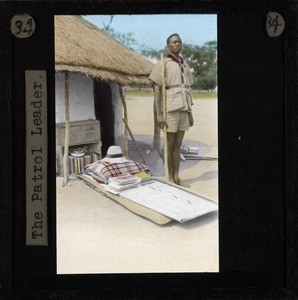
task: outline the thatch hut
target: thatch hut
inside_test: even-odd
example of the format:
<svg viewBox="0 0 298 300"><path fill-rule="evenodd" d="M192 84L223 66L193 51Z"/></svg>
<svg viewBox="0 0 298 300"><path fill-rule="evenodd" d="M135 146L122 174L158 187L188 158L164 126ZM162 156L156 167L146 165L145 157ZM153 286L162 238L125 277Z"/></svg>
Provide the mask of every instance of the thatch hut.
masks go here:
<svg viewBox="0 0 298 300"><path fill-rule="evenodd" d="M130 50L112 38L106 33L84 19L80 16L55 16L55 62L57 71L65 71L84 74L91 77L108 82L112 82L121 86L130 85L150 85L148 77L152 69L152 63L141 56Z"/></svg>
<svg viewBox="0 0 298 300"><path fill-rule="evenodd" d="M110 144L123 144L123 136L124 128L122 120L123 110L122 104L125 104L121 98L123 86L151 86L148 77L153 67L152 63L124 46L115 40L106 33L84 19L80 16L55 16L55 58L56 80L56 122L66 122L67 116L65 108L67 105L69 96L69 121L76 121L84 119L95 118L100 120L101 124L102 137L103 148L104 152ZM69 93L64 92L69 88Z"/></svg>

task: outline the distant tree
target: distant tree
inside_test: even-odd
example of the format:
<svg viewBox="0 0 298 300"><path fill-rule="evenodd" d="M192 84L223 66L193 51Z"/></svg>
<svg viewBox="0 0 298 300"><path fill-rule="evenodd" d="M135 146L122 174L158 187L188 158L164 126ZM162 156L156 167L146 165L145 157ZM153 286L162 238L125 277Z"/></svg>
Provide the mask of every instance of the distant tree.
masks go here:
<svg viewBox="0 0 298 300"><path fill-rule="evenodd" d="M126 33L120 33L111 27L103 28L105 29L103 30L120 43L125 46L131 50L135 50L136 46L138 46L138 42L137 41L134 37L132 32Z"/></svg>
<svg viewBox="0 0 298 300"><path fill-rule="evenodd" d="M217 51L217 41L208 41L201 46L189 44L183 44L182 55L184 58L185 62L189 65L193 72L194 79L194 83L193 88L201 90L213 90L217 85L217 63L216 59ZM141 53L143 55L149 58L160 58L160 53L167 55L168 51L167 47L159 50L152 49L143 47Z"/></svg>
<svg viewBox="0 0 298 300"><path fill-rule="evenodd" d="M103 21L103 29L106 31L108 31L110 27L111 23L112 24L114 17L114 15L110 15L110 19L108 24L105 24Z"/></svg>
<svg viewBox="0 0 298 300"><path fill-rule="evenodd" d="M216 65L212 65L206 73L201 76L197 76L195 77L195 81L193 87L194 88L201 90L205 90L210 91L215 89L217 85L217 69Z"/></svg>
<svg viewBox="0 0 298 300"><path fill-rule="evenodd" d="M166 49L158 50L152 48L148 48L146 45L142 45L140 54L148 58L155 58L159 59L160 58L160 54L161 52L166 53Z"/></svg>
<svg viewBox="0 0 298 300"><path fill-rule="evenodd" d="M115 15L110 15L110 19L108 23L107 24L103 22L103 27L102 29L108 34L120 43L125 46L131 50L135 50L136 46L139 44L133 35L135 35L131 32L125 33L121 33L112 28L111 26L114 19Z"/></svg>
<svg viewBox="0 0 298 300"><path fill-rule="evenodd" d="M202 47L196 45L186 44L183 45L182 54L185 59L185 60L193 70L195 76L205 76L208 71L216 62L217 45L216 41L206 42Z"/></svg>

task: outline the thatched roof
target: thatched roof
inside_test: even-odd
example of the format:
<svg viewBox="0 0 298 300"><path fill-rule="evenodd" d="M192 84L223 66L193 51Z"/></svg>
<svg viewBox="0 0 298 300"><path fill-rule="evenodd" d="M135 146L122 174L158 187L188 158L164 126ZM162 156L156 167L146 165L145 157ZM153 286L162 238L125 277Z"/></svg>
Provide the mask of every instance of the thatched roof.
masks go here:
<svg viewBox="0 0 298 300"><path fill-rule="evenodd" d="M150 85L148 77L153 67L152 63L134 52L125 47L101 30L84 19L80 16L55 16L55 65L56 71L67 71L71 72L82 73L95 78L109 82L113 82L123 86L126 85Z"/></svg>

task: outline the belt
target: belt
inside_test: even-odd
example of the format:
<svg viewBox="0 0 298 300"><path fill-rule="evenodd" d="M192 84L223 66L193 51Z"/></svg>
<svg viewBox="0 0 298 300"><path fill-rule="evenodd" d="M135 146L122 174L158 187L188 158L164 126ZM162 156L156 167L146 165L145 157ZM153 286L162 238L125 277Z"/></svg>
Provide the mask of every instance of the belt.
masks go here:
<svg viewBox="0 0 298 300"><path fill-rule="evenodd" d="M183 84L177 84L175 85L169 85L164 88L169 89L179 87L184 87L189 89L191 87L189 85Z"/></svg>

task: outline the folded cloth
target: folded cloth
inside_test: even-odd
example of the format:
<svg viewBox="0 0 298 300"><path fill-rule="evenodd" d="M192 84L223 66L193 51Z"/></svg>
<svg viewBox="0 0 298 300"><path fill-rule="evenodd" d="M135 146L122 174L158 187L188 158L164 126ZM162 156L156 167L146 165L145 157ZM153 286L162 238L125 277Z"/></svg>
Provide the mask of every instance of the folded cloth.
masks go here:
<svg viewBox="0 0 298 300"><path fill-rule="evenodd" d="M138 173L142 171L149 171L148 167L140 163L135 162L130 159L126 157L120 162L114 163L107 161L103 160L97 161L90 165L86 166L85 171L88 175L88 172L90 175L95 174L97 178L98 178L105 182L106 183L109 178L113 177L117 177L121 175L130 174L134 174Z"/></svg>

